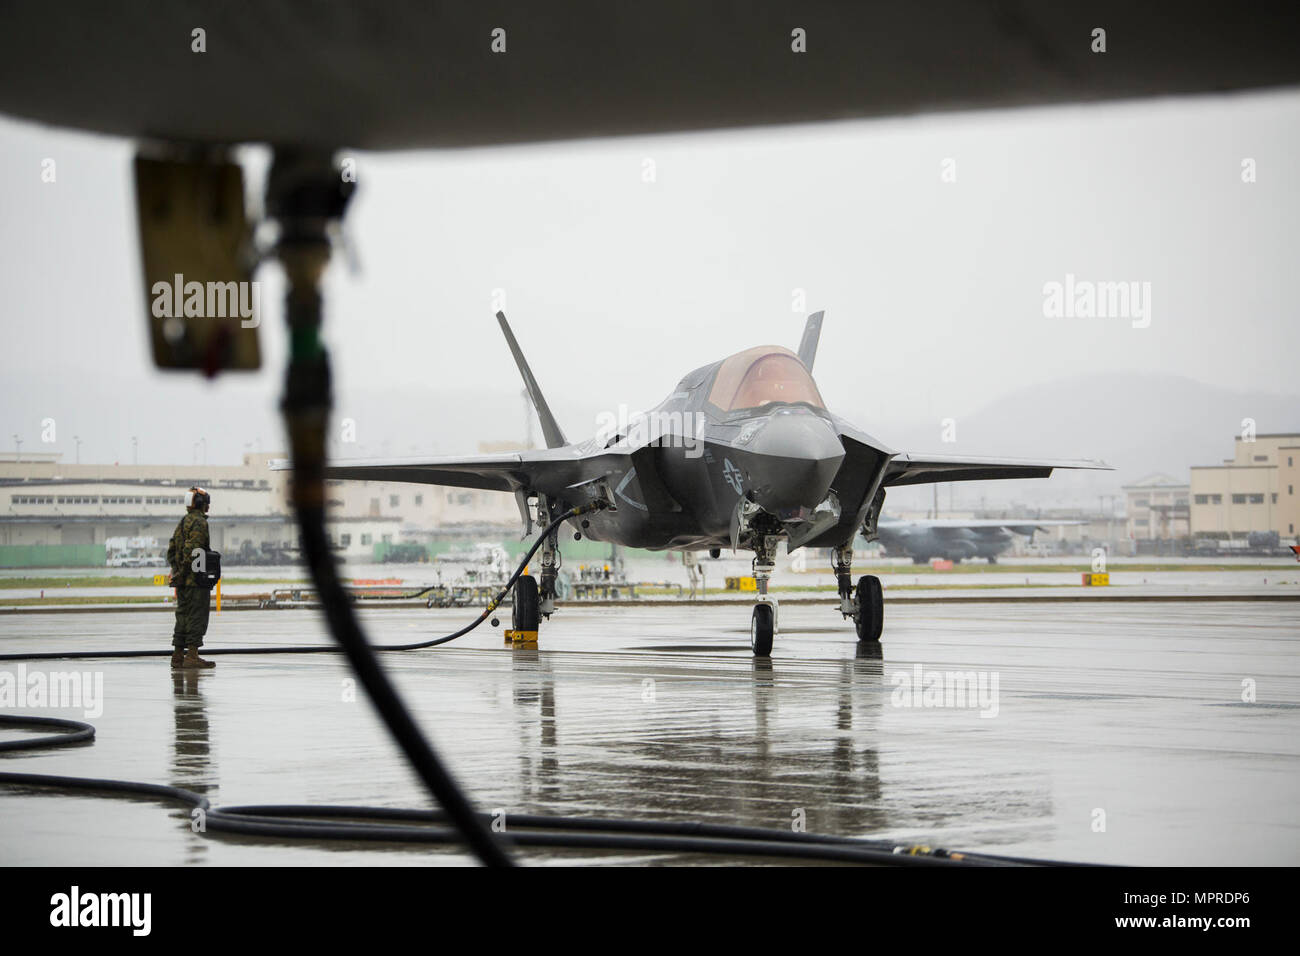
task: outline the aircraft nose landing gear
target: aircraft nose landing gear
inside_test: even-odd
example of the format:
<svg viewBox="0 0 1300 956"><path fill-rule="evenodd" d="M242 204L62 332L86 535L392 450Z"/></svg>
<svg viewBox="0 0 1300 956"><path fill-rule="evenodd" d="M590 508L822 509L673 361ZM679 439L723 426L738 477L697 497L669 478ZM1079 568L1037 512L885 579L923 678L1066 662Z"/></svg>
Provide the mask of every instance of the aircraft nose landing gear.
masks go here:
<svg viewBox="0 0 1300 956"><path fill-rule="evenodd" d="M755 657L770 657L777 629L777 617L778 607L776 601L768 595L768 583L775 564L777 537L769 535L760 535L756 541L753 570L759 597L753 609L751 623L751 647Z"/></svg>

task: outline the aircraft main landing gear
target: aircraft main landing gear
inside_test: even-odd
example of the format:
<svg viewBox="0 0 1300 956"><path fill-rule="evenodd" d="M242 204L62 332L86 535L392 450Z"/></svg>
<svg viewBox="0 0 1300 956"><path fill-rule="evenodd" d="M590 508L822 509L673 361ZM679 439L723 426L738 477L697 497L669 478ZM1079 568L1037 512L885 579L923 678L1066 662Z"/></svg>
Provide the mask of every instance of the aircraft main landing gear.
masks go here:
<svg viewBox="0 0 1300 956"><path fill-rule="evenodd" d="M855 626L859 642L879 643L883 628L883 594L880 579L873 575L866 575L859 578L855 596L856 612L854 616Z"/></svg>
<svg viewBox="0 0 1300 956"><path fill-rule="evenodd" d="M546 536L539 555L541 568L539 587L539 614L549 620L555 609L556 585L557 572L562 563L558 545L558 529ZM552 520L553 516L545 499L539 498L538 512L539 522Z"/></svg>
<svg viewBox="0 0 1300 956"><path fill-rule="evenodd" d="M864 643L878 643L883 631L883 591L880 579L873 575L864 575L859 578L856 588L853 587L851 573L852 543L835 549L833 561L840 599L840 608L842 615L853 618L858 641Z"/></svg>
<svg viewBox="0 0 1300 956"><path fill-rule="evenodd" d="M540 621L554 613L555 605L557 572L561 564L558 542L558 530L552 530L542 541L539 558L540 578L527 574L520 575L511 592L512 608L512 628L505 632L506 644L536 646ZM545 526L553 519L546 499L538 497L538 521Z"/></svg>
<svg viewBox="0 0 1300 956"><path fill-rule="evenodd" d="M775 633L775 615L773 605L766 603L758 603L753 609L751 624L751 647L755 657L770 657L773 645Z"/></svg>
<svg viewBox="0 0 1300 956"><path fill-rule="evenodd" d="M539 591L537 579L530 575L520 575L512 591L512 633L532 636L523 639L536 642L540 619L540 608Z"/></svg>

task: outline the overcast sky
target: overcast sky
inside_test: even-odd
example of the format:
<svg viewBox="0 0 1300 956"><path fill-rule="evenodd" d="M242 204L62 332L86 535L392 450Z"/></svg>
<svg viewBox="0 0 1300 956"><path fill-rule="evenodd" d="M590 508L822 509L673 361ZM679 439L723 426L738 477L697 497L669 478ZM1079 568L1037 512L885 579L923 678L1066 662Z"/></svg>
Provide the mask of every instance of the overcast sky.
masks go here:
<svg viewBox="0 0 1300 956"><path fill-rule="evenodd" d="M1017 387L1097 371L1171 372L1225 387L1292 391L1300 343L1294 287L1300 255L1300 93L1278 93L932 117L450 152L357 154L359 191L346 225L362 265L353 275L337 257L328 279L327 338L335 353L340 396L387 387L517 391L519 386L492 316L494 290L505 290L507 313L551 402L579 420L565 422L571 440L591 433L600 410L653 405L690 369L756 343L798 344L804 316L792 310L796 289L827 315L816 372L827 402L871 432L887 433L889 420L970 414ZM280 445L272 416L284 352L275 269L259 274L274 310L262 327L264 370L211 385L151 369L130 186L130 143L0 119L0 286L4 293L0 372L13 385L0 412L0 447L39 450L44 405L61 405L58 449L71 460L79 391L123 381L157 407L256 397L267 421L229 421L208 429L212 460L233 461L255 430L265 451ZM1150 326L1136 329L1128 318L1045 318L1043 286L1069 274L1085 280L1150 282ZM126 434L139 434L153 461L188 461L193 439L136 407L83 439L82 461L120 458ZM261 180L267 153L245 150L251 182ZM40 182L44 158L57 160L57 182ZM1257 182L1242 183L1244 159L1254 160ZM429 428L454 408L429 407ZM955 160L955 183L940 176L948 158ZM520 430L511 421L489 439Z"/></svg>

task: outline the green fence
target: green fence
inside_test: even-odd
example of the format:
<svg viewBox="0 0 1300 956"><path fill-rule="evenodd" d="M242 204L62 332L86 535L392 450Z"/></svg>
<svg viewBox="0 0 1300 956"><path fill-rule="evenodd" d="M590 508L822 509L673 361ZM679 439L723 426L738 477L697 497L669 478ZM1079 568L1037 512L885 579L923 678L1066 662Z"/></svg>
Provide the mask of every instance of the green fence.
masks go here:
<svg viewBox="0 0 1300 956"><path fill-rule="evenodd" d="M430 557L429 550L426 546L413 543L404 543L398 544L381 540L373 544L373 560L377 563L383 563L393 551L398 554L392 559L404 562L419 561L427 561Z"/></svg>
<svg viewBox="0 0 1300 956"><path fill-rule="evenodd" d="M0 545L0 568L96 567L106 567L106 550L104 544L76 544L72 545Z"/></svg>

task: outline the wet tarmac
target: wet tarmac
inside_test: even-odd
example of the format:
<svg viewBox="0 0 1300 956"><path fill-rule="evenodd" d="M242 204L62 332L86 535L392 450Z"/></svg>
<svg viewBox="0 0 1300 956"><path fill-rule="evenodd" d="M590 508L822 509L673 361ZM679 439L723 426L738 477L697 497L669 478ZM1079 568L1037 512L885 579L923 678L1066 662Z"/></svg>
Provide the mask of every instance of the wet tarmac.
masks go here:
<svg viewBox="0 0 1300 956"><path fill-rule="evenodd" d="M1091 569L1089 557L1072 556L1055 558L1011 557L1002 565L967 562L941 572L919 569L903 559L858 566L857 573L879 574L884 588L900 596L1036 596L1095 595L1095 589L1081 587L1081 575ZM1148 596L1231 595L1235 594L1300 596L1300 563L1291 558L1113 558L1109 591ZM99 598L104 602L140 597L152 601L171 596L172 589L151 582L163 569L84 568L80 569L0 569L0 602ZM416 564L347 563L344 580L400 582L401 587L415 589L464 580L467 572L485 573L484 566L447 562ZM309 574L299 566L235 567L226 569L222 596L228 599L267 594L291 581L307 583ZM783 555L772 578L773 589L791 598L809 595L815 587L833 593L837 582L829 567L812 562L805 571L796 571ZM625 563L626 577L633 582L667 584L689 591L689 577L679 561L634 556ZM702 562L703 581L712 599L752 600L751 594L721 591L726 578L752 575L750 559L726 557ZM640 588L642 599L677 601L675 590ZM99 587L88 586L87 578L134 578L136 583ZM77 584L51 585L50 578L73 578ZM40 583L23 587L22 580L40 579Z"/></svg>
<svg viewBox="0 0 1300 956"><path fill-rule="evenodd" d="M1223 602L889 606L884 645L865 653L832 607L794 604L784 609L773 659L755 660L748 649L748 612L739 607L566 607L543 629L539 650L511 650L488 625L450 646L383 656L403 695L479 808L511 812L729 823L864 836L1001 854L1124 864L1300 864L1300 602ZM424 794L338 657L221 657L215 672L173 678L164 659L29 664L26 669L103 674L102 713L4 705L0 712L86 719L99 730L94 745L4 756L0 769L168 783L206 793L214 804L309 803L426 807ZM470 862L459 850L426 846L328 845L194 834L186 811L150 802L66 795L0 788L0 862L12 864L420 864ZM171 625L157 613L28 614L0 620L0 650L166 647ZM209 646L326 642L317 611L283 610L213 615ZM375 644L405 642L453 630L474 612L372 609L362 614ZM522 858L531 863L714 863L718 860L643 853L601 854L530 850Z"/></svg>

